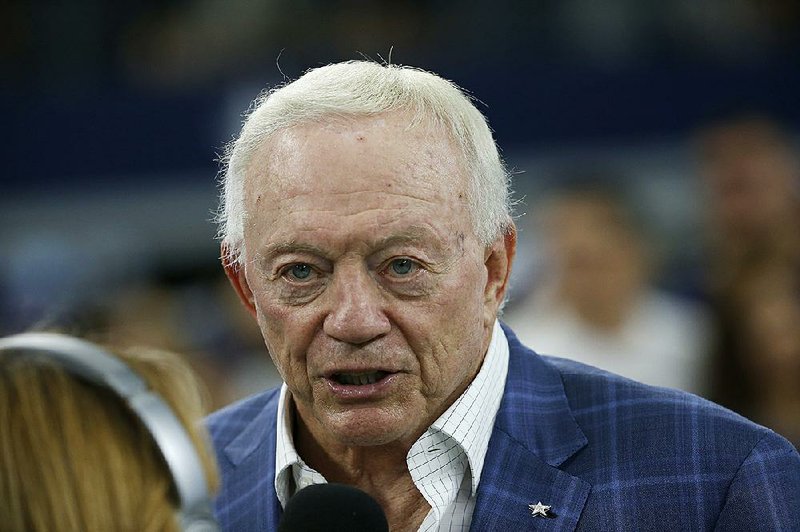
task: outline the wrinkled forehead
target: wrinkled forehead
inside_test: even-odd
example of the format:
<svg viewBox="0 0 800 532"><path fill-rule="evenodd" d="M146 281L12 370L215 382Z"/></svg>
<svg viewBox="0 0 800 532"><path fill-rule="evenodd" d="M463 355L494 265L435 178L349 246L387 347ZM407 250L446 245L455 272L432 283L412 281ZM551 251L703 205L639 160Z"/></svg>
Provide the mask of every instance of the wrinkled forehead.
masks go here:
<svg viewBox="0 0 800 532"><path fill-rule="evenodd" d="M323 192L349 187L366 189L418 187L431 193L443 189L465 193L467 186L467 163L464 155L445 127L424 120L420 121L406 113L397 111L373 116L344 117L338 116L305 123L276 132L262 142L251 161L246 173L245 195L251 200L256 195L268 194L280 198L293 194Z"/></svg>

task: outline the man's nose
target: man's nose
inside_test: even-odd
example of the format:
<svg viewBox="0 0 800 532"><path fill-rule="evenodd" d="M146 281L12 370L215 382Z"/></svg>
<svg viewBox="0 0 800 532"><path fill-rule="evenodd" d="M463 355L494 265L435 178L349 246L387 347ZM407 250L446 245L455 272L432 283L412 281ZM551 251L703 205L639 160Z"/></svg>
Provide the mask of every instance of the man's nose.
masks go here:
<svg viewBox="0 0 800 532"><path fill-rule="evenodd" d="M342 342L357 345L364 344L388 333L391 328L391 324L383 309L383 297L377 284L369 273L359 268L348 268L347 271L336 272L333 284L329 289L331 291L330 308L323 325L324 332L331 337Z"/></svg>

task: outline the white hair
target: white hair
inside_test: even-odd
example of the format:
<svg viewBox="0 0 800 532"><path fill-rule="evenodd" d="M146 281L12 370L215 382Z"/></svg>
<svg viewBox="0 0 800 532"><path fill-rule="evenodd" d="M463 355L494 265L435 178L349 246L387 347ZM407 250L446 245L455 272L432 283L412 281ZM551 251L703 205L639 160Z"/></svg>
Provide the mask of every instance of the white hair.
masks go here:
<svg viewBox="0 0 800 532"><path fill-rule="evenodd" d="M487 246L511 226L511 211L509 195L509 178L486 120L473 104L470 97L455 84L436 75L416 68L365 61L350 61L311 69L295 81L265 92L254 101L246 117L239 137L227 146L221 174L221 197L216 219L227 256L222 259L233 262L244 260L245 252L243 238L246 217L244 197L245 173L254 154L272 133L296 126L325 119L342 119L375 115L398 110L410 112L412 117L409 127L422 122L443 126L464 155L469 178L466 192L475 234Z"/></svg>

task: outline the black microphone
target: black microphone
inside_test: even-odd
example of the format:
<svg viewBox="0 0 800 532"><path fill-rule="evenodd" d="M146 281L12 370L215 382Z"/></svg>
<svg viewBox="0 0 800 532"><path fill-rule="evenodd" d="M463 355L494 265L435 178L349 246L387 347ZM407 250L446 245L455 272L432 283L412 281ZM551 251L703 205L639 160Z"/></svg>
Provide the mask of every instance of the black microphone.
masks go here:
<svg viewBox="0 0 800 532"><path fill-rule="evenodd" d="M389 528L384 512L376 500L366 493L354 487L342 484L329 483L309 486L298 491L288 502L278 528L278 532L388 532Z"/></svg>

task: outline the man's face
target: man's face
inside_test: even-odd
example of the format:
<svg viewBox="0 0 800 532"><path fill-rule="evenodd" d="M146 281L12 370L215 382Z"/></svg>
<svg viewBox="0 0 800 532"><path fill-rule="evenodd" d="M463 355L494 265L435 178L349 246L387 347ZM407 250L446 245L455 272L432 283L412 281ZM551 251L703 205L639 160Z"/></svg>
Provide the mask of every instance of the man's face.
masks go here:
<svg viewBox="0 0 800 532"><path fill-rule="evenodd" d="M332 125L312 124L280 132L268 140L249 168L244 202L248 216L244 237L247 259L243 269L227 268L228 274L259 325L269 351L293 395L301 421L320 442L354 445L410 444L462 393L479 369L489 341L493 323L503 295L514 246L513 236L501 238L488 249L475 238L466 201L466 177L462 156L443 131L422 125L409 130L407 116L394 113Z"/></svg>

